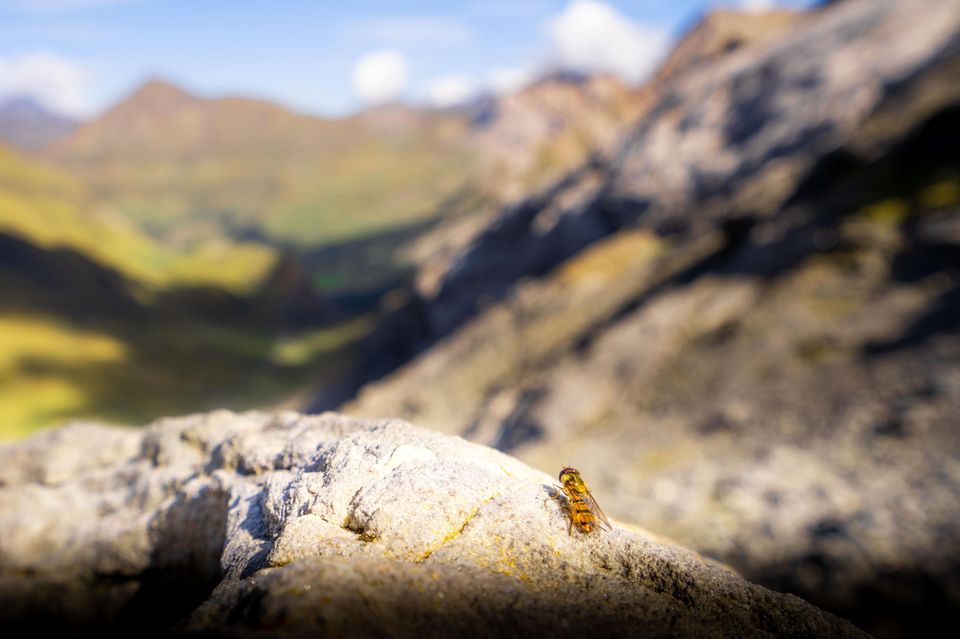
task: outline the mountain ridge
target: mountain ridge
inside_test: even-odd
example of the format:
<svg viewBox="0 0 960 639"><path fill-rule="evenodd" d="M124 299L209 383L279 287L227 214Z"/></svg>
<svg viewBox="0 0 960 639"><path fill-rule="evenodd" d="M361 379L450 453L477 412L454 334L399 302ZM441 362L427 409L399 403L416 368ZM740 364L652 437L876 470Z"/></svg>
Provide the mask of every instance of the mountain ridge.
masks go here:
<svg viewBox="0 0 960 639"><path fill-rule="evenodd" d="M463 185L470 161L459 138L466 124L459 118L391 109L372 111L336 121L297 113L273 103L249 98L206 98L195 96L167 82L154 80L144 85L103 114L48 150L45 157L90 185L94 192L155 234L180 244L229 230L231 225L256 226L277 240L298 243L345 239L371 228L384 229L433 215L439 202Z"/></svg>
<svg viewBox="0 0 960 639"><path fill-rule="evenodd" d="M51 111L35 98L27 95L11 95L0 99L0 141L4 141L26 151L36 151L56 142L72 132L81 124L80 120Z"/></svg>

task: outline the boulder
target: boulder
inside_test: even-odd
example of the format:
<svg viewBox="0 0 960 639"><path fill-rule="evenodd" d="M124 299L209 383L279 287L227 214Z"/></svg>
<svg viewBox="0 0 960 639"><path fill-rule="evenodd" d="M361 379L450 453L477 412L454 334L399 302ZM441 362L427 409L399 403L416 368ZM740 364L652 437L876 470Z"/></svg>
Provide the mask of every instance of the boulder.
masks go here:
<svg viewBox="0 0 960 639"><path fill-rule="evenodd" d="M47 630L155 633L160 629L217 636L416 636L578 632L581 627L626 636L864 636L855 627L796 598L749 583L728 568L648 532L615 521L613 530L583 534L569 528L565 506L552 477L495 450L394 420L362 421L331 413L318 415L215 412L159 421L140 431L76 424L0 449L0 613L6 629L16 632Z"/></svg>

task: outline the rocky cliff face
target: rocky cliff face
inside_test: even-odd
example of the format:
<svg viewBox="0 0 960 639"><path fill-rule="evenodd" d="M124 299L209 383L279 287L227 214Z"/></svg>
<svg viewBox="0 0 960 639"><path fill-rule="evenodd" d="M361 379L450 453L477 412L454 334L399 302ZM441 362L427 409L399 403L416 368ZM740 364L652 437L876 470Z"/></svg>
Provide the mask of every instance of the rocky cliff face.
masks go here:
<svg viewBox="0 0 960 639"><path fill-rule="evenodd" d="M485 162L479 178L488 192L498 195L493 201L464 206L465 213L444 221L410 250L411 262L419 265L416 289L432 310L426 338L444 335L474 310L471 304L478 299L498 295L517 278L538 275L620 225L590 209L625 137L685 77L738 51L740 56L757 56L807 18L807 14L784 10L754 14L714 10L684 35L649 84L631 88L612 77L548 77L516 93L494 101L474 136ZM572 211L583 204L587 208L572 228L563 227L540 242L530 242L531 227L536 236L552 231L560 211ZM455 299L465 292L473 297L466 301ZM480 264L472 263L479 255L489 259ZM458 280L456 274L463 270L466 279Z"/></svg>
<svg viewBox="0 0 960 639"><path fill-rule="evenodd" d="M791 596L778 594L746 582L730 570L647 532L625 526L587 535L569 531L565 511L550 477L494 450L391 420L365 422L331 414L319 416L215 413L160 421L141 431L75 424L0 450L0 615L7 633L49 630L152 633L162 630L220 636L494 636L523 633L560 633L584 627L621 636L864 636L854 627Z"/></svg>
<svg viewBox="0 0 960 639"><path fill-rule="evenodd" d="M715 9L704 15L692 28L688 30L660 66L651 82L654 87L659 87L683 74L716 61L735 51L776 42L788 37L789 33L811 17L809 13L783 9L776 9L754 12L748 12L725 9Z"/></svg>
<svg viewBox="0 0 960 639"><path fill-rule="evenodd" d="M658 96L609 161L600 156L571 172L567 178L511 207L470 236L470 242L443 262L442 272L431 263L422 294L430 309L430 330L442 336L476 311L478 300L498 299L521 278L541 275L596 240L625 227L639 224L670 236L694 235L739 220L776 217L819 161L842 154L865 160L878 157L917 125L957 99L957 86L952 78L958 45L956 8L952 2L936 2L920 15L907 2L846 2L807 19L789 36L736 50L713 61L674 71L659 85Z"/></svg>
<svg viewBox="0 0 960 639"><path fill-rule="evenodd" d="M960 448L954 417L960 405L958 375L960 168L960 65L960 7L951 2L929 2L921 13L913 3L847 1L805 18L789 35L728 53L665 79L659 96L611 160L598 159L541 194L505 211L431 279L418 312L442 341L381 383L369 385L346 410L355 415L399 416L508 451L538 467L561 465L574 454L600 487L616 497L608 510L722 559L764 584L797 593L852 618L878 634L904 633L956 622L960 576L960 520L955 514Z"/></svg>
<svg viewBox="0 0 960 639"><path fill-rule="evenodd" d="M533 191L542 190L582 163L591 154L609 151L627 125L633 122L646 109L649 99L648 90L630 87L613 76L574 77L555 75L546 77L520 91L497 99L483 122L475 127L474 137L487 165L487 174L480 178L504 201L514 201Z"/></svg>

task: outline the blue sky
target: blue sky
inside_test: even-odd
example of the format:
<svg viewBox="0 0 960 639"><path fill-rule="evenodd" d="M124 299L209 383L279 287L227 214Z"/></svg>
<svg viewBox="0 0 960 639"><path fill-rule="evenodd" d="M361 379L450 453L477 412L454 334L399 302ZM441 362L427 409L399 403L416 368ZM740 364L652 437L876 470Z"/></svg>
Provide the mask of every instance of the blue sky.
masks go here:
<svg viewBox="0 0 960 639"><path fill-rule="evenodd" d="M267 98L313 114L342 115L379 100L400 99L416 103L448 103L482 89L510 89L537 73L557 67L615 72L637 82L690 21L711 7L746 5L760 7L775 4L768 0L670 0L491 0L472 2L423 0L411 2L265 0L0 0L0 94L28 93L61 110L88 116L109 106L149 77L162 76L202 95L241 95ZM780 6L805 6L809 0L782 0Z"/></svg>

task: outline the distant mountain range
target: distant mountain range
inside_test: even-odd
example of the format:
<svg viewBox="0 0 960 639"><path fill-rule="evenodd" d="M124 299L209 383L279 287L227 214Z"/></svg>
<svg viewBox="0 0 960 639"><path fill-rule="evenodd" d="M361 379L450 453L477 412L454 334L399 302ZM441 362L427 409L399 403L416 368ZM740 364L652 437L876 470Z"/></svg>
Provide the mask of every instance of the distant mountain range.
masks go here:
<svg viewBox="0 0 960 639"><path fill-rule="evenodd" d="M197 337L192 348L211 349L228 364L209 375L209 384L232 379L222 397L253 401L248 386L235 380L252 367L273 366L268 357L273 342L359 314L373 318L415 295L429 295L476 240L509 215L567 190L556 185L589 183L592 159L606 158L655 101L660 84L753 41L770 41L790 23L743 15L749 29L736 18L709 18L690 32L651 83L636 89L608 76L549 75L511 95L486 97L481 103L442 111L392 104L335 120L308 115L262 100L234 97L202 98L164 79L152 79L88 123L65 122L47 113L44 138L22 124L12 128L21 141L0 150L0 234L9 258L0 264L0 280L13 292L5 306L44 322L69 321L68 335L79 317L94 331L119 332L131 352L131 368L160 341ZM309 340L298 347L299 375L310 369L311 344L339 344L354 328L331 342ZM179 360L161 357L167 364L152 380L176 387ZM141 390L133 387L128 411L138 422L149 417ZM41 106L19 99L7 105L10 111L40 119ZM19 422L44 423L57 413L34 413ZM539 232L550 233L559 220L544 214ZM188 409L207 382L182 398ZM280 377L272 391L290 392ZM76 393L75 378L58 381ZM20 392L9 400L14 408L25 394ZM242 330L242 339L222 334Z"/></svg>
<svg viewBox="0 0 960 639"><path fill-rule="evenodd" d="M160 238L181 244L216 236L256 233L303 246L353 237L436 215L438 204L464 186L471 160L464 144L466 122L461 118L397 106L380 108L348 118L332 120L300 114L268 102L242 98L200 99L167 82L152 80L92 122L87 123L43 152L45 157L87 183L98 196Z"/></svg>
<svg viewBox="0 0 960 639"><path fill-rule="evenodd" d="M80 124L77 120L51 112L33 98L28 96L10 96L5 98L0 98L0 139L25 150L37 150L56 140L60 139L75 129Z"/></svg>

